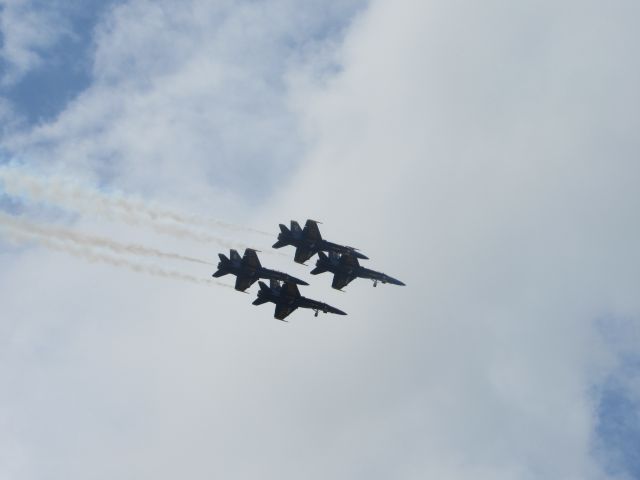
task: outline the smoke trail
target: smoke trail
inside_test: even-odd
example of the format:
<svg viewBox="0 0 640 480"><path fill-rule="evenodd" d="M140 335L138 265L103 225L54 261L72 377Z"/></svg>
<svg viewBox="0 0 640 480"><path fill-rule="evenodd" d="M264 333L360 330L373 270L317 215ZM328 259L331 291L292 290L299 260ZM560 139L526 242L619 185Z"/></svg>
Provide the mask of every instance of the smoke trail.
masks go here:
<svg viewBox="0 0 640 480"><path fill-rule="evenodd" d="M272 237L271 233L232 224L201 216L188 214L157 205L150 205L146 202L119 194L109 194L82 186L71 180L58 177L41 178L25 173L14 167L0 167L0 177L7 192L13 195L27 195L32 198L52 203L78 211L96 213L112 220L117 219L130 223L149 226L160 233L166 233L205 242L219 242L224 241L217 237L193 230L193 228L223 228L235 231L247 232ZM160 224L163 220L178 224L172 226Z"/></svg>
<svg viewBox="0 0 640 480"><path fill-rule="evenodd" d="M38 225L23 219L19 218L0 212L0 223L31 234L48 237L54 237L62 240L66 240L83 246L96 247L108 249L118 253L146 256L164 259L173 259L196 263L211 265L216 265L207 261L175 253L162 251L157 249L135 244L128 244L122 243L103 237L83 234L59 227Z"/></svg>
<svg viewBox="0 0 640 480"><path fill-rule="evenodd" d="M74 246L62 243L37 233L32 233L20 231L11 231L9 235L13 240L22 242L33 241L47 248L66 253L76 257L82 258L91 262L98 262L129 270L138 273L142 273L157 277L178 280L201 285L215 285L233 289L232 286L207 278L202 278L180 272L165 269L153 266L136 263L126 259L101 253L94 252L87 248Z"/></svg>

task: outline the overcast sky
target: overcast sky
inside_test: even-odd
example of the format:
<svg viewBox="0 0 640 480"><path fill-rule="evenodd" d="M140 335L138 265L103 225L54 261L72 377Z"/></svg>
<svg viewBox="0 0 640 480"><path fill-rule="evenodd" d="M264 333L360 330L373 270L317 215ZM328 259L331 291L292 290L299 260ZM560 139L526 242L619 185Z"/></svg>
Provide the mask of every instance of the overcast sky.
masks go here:
<svg viewBox="0 0 640 480"><path fill-rule="evenodd" d="M19 191L7 175L0 179L0 333L0 480L228 478L343 479L635 479L640 477L640 187L640 117L639 3L633 0L594 1L321 0L162 0L78 1L0 0L0 169L41 179L59 195L71 188L67 203ZM161 269L208 280L216 266L118 255L146 266L143 272L49 248L51 239L18 243L5 214L48 228L52 226L215 262L226 244L259 248L262 262L312 283L301 292L349 312L346 317L295 311L286 325L273 319L273 305L251 306L257 285L246 296L226 287L148 275ZM330 289L330 275L309 276L310 267L293 263L293 248L272 251L279 223L316 218L326 239L359 247L370 259L361 263L406 282L405 288L356 279L343 293ZM268 235L210 224L200 237L164 234L150 222L106 213L76 189L136 204L138 213L163 208L272 233Z"/></svg>

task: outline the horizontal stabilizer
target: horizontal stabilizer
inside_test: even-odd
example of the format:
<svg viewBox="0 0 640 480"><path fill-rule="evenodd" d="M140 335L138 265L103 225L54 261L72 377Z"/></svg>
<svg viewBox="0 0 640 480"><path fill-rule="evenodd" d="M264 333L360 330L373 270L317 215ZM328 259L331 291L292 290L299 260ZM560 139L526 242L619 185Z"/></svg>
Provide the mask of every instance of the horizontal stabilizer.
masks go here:
<svg viewBox="0 0 640 480"><path fill-rule="evenodd" d="M225 270L221 269L217 270L212 276L216 278L218 278L222 276L227 275L229 272Z"/></svg>
<svg viewBox="0 0 640 480"><path fill-rule="evenodd" d="M257 298L251 303L254 305L260 305L268 302L269 301L263 298Z"/></svg>
<svg viewBox="0 0 640 480"><path fill-rule="evenodd" d="M290 244L286 242L281 240L279 240L273 244L272 247L273 248L277 249L288 245Z"/></svg>
<svg viewBox="0 0 640 480"><path fill-rule="evenodd" d="M323 267L317 266L310 272L313 275L317 275L323 273L327 271L327 269Z"/></svg>

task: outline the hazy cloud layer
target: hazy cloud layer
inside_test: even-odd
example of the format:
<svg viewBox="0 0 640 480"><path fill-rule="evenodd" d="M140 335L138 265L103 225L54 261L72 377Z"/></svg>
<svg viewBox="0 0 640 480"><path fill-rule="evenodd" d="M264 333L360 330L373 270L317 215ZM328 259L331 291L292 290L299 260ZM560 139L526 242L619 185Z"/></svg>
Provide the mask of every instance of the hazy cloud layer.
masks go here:
<svg viewBox="0 0 640 480"><path fill-rule="evenodd" d="M28 71L39 66L43 61L42 52L51 47L65 35L69 33L68 26L64 17L58 14L54 5L28 0L1 0L0 5L0 21L2 36L2 43L0 54L3 64L2 76L0 81L3 86L17 82Z"/></svg>
<svg viewBox="0 0 640 480"><path fill-rule="evenodd" d="M264 263L313 282L303 293L349 312L347 318L296 311L288 325L272 320L272 306L250 306L251 297L223 289L133 276L124 271L80 262L35 249L2 251L0 282L5 320L0 325L0 474L13 478L264 478L633 479L638 467L626 446L637 440L632 411L640 399L633 353L638 350L640 244L637 91L640 69L633 51L638 39L636 2L489 2L377 0L353 18L359 3L312 4L304 12L289 2L186 3L130 1L115 9L97 32L93 86L55 122L5 138L12 156L37 172L55 171L108 184L183 208L277 232L277 223L316 218L326 238L360 247L371 259L365 264L407 282L406 288L355 281L342 293L330 290L330 276L305 277L309 269L280 257L264 257ZM182 238L167 244L149 233L84 219L78 226L208 260L218 252ZM207 277L211 272L194 263L188 275Z"/></svg>
<svg viewBox="0 0 640 480"><path fill-rule="evenodd" d="M327 5L323 2L309 2L303 10L294 2L287 0L252 2L185 2L136 0L114 7L96 29L93 65L93 83L56 121L8 138L6 142L12 150L27 158L30 164L65 169L126 188L158 196L188 198L191 205L206 197L212 186L219 190L219 205L222 210L237 202L258 203L297 166L302 150L295 119L288 109L285 76L290 67L307 61L307 52L313 52L326 42L337 39L362 1L354 0ZM188 194L181 186L190 183ZM213 208L203 202L202 208Z"/></svg>

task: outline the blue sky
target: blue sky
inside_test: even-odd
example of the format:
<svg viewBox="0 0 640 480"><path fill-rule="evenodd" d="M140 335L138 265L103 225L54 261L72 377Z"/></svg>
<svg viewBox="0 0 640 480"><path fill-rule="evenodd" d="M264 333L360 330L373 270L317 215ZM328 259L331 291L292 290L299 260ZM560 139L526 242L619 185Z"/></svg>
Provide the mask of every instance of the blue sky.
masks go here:
<svg viewBox="0 0 640 480"><path fill-rule="evenodd" d="M636 446L640 438L640 420L638 416L639 405L637 399L637 393L620 384L614 380L605 384L600 390L599 421L596 433L598 446L603 449L605 466L613 474L625 474L632 478L636 478L640 473L640 460ZM638 364L636 360L621 368L625 371L619 373L637 381L638 375Z"/></svg>
<svg viewBox="0 0 640 480"><path fill-rule="evenodd" d="M640 456L636 447L640 439L640 404L638 396L638 383L640 379L640 359L635 344L637 337L637 323L632 319L609 319L601 321L602 334L618 353L615 362L616 366L596 388L595 395L598 400L598 421L596 429L595 449L601 457L608 471L615 475L626 474L630 478L636 478L640 473Z"/></svg>
<svg viewBox="0 0 640 480"><path fill-rule="evenodd" d="M637 3L631 1L487 2L394 0L292 1L123 0L115 2L0 0L2 48L0 52L0 214L0 263L0 477L21 480L41 478L382 478L627 480L640 476L639 296L638 135ZM77 245L66 230L126 245L138 245L212 261L234 244L259 248L262 263L310 282L302 294L328 302L350 313L339 319L296 312L290 324L272 321L270 308L250 306L251 297L214 284L201 286L214 267L110 252L101 245ZM371 258L366 264L407 282L404 288L355 282L344 293L331 291L328 276L309 277L309 268L292 263L290 249L272 252L273 238L240 227L276 233L278 223L317 218L327 239L360 247ZM179 231L161 212L182 216ZM51 234L24 236L35 225ZM218 226L211 218L240 225L235 229Z"/></svg>
<svg viewBox="0 0 640 480"><path fill-rule="evenodd" d="M104 13L115 2L101 1L83 2L11 2L3 6L4 15L12 14L8 21L20 21L22 13L30 11L42 13L42 20L50 24L44 27L54 29L59 28L60 32L55 35L53 41L39 45L32 50L41 60L34 68L22 72L9 82L5 82L2 88L2 95L14 106L16 114L24 118L28 124L40 123L52 120L76 96L91 83L91 54L93 29ZM5 54L1 60L3 75L11 75L16 66L10 57ZM3 31L3 44L6 44L6 35Z"/></svg>

